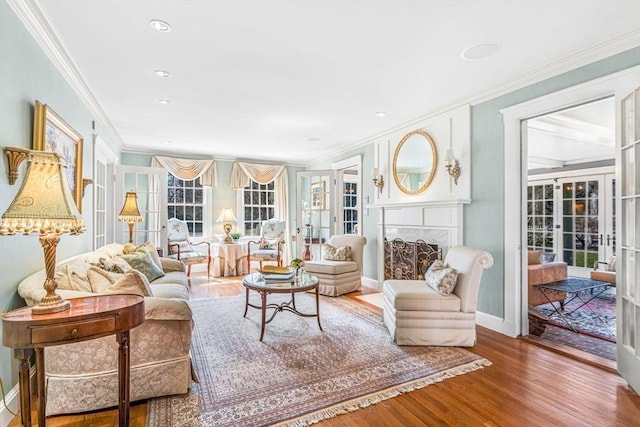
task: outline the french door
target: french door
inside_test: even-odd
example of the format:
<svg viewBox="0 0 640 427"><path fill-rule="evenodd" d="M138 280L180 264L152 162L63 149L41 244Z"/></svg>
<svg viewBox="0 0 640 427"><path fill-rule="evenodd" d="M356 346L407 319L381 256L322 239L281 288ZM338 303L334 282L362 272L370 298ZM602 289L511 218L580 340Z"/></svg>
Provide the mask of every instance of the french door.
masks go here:
<svg viewBox="0 0 640 427"><path fill-rule="evenodd" d="M133 242L136 246L149 241L157 247L166 249L167 235L166 227L167 221L167 171L162 168L158 168L118 165L116 176L116 198L115 203L116 213L120 211L125 199L126 192L131 191L136 192L138 207L143 221L134 225ZM127 223L117 221L116 226L116 241L123 243L128 241L128 227Z"/></svg>
<svg viewBox="0 0 640 427"><path fill-rule="evenodd" d="M616 285L617 289L617 316L618 320L617 339L617 353L618 369L621 374L636 391L640 393L640 86L621 101L620 110L621 124L620 143L617 147L617 159L620 163L619 173L620 191L619 205L620 209L618 252Z"/></svg>
<svg viewBox="0 0 640 427"><path fill-rule="evenodd" d="M328 241L329 237L334 234L335 221L333 189L335 182L333 170L317 170L313 171L297 171L297 198L298 202L296 213L296 256L304 260L320 259L322 244Z"/></svg>

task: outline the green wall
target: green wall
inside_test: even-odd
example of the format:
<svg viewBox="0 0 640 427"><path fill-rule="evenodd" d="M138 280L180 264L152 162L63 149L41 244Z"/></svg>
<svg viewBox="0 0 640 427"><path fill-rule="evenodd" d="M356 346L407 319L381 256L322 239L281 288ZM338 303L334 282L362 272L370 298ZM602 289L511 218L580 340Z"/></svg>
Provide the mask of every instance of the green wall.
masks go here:
<svg viewBox="0 0 640 427"><path fill-rule="evenodd" d="M465 245L476 247L489 251L494 256L494 266L483 274L478 305L480 311L504 318L504 170L501 166L504 162L504 132L503 119L499 110L629 68L640 64L640 48L636 48L610 57L490 100L473 106L471 110L472 122L472 142L471 146L472 166L472 203L464 207L464 235Z"/></svg>
<svg viewBox="0 0 640 427"><path fill-rule="evenodd" d="M0 3L0 146L31 148L32 143L34 107L36 99L48 105L70 125L84 137L83 177L93 177L92 123L93 118L74 92L35 41L5 1ZM0 313L25 305L23 301L17 294L17 286L23 278L44 267L43 253L36 234L30 235L0 236ZM92 201L92 189L89 185L83 201L83 215L87 230L84 234L77 236L63 235L57 250L57 260L63 259L91 249L93 232ZM8 184L6 156L2 153L0 164L0 214L5 211L15 196L24 176L26 162L20 168L20 176L14 185ZM17 383L17 370L9 348L0 347L0 376L7 392Z"/></svg>

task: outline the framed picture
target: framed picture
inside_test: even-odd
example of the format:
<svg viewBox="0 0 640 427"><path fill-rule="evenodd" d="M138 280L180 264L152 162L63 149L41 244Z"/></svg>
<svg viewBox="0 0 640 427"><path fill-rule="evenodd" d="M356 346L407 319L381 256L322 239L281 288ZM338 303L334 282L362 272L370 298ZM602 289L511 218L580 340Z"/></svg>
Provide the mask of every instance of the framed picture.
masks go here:
<svg viewBox="0 0 640 427"><path fill-rule="evenodd" d="M58 153L65 161L67 168L67 174L68 184L77 206L78 210L82 212L82 194L83 190L82 179L83 137L70 126L48 106L36 100L35 107L33 149L41 151L54 152Z"/></svg>
<svg viewBox="0 0 640 427"><path fill-rule="evenodd" d="M311 183L311 208L319 210L325 209L325 184L324 180L319 182Z"/></svg>

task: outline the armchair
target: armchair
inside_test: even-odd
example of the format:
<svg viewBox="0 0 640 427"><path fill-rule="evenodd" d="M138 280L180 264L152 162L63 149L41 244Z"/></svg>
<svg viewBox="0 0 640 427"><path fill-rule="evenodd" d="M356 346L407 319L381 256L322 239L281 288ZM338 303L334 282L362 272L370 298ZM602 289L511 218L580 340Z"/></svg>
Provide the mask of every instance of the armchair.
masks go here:
<svg viewBox="0 0 640 427"><path fill-rule="evenodd" d="M187 274L189 277L191 270L191 265L196 264L207 263L207 275L210 276L211 256L211 252L210 243L205 241L197 243L191 242L187 223L176 218L172 218L168 220L168 247L169 257L175 259L182 261L187 267ZM196 250L197 246L206 247L206 252Z"/></svg>
<svg viewBox="0 0 640 427"><path fill-rule="evenodd" d="M383 309L383 319L394 341L400 345L468 346L474 346L476 342L476 315L478 291L483 270L493 266L493 257L485 251L462 246L450 248L444 262L458 271L457 283L451 294L444 295L432 288L423 280L386 280L383 285L384 304Z"/></svg>
<svg viewBox="0 0 640 427"><path fill-rule="evenodd" d="M612 255L606 262L602 261L596 261L594 264L593 269L590 273L590 279L600 281L611 283L614 287L616 283L616 256ZM600 267L604 266L604 268Z"/></svg>
<svg viewBox="0 0 640 427"><path fill-rule="evenodd" d="M273 218L263 222L261 228L260 237L260 241L251 240L247 242L247 271L251 272L251 261L258 261L260 266L260 270L262 270L262 264L267 261L276 262L278 266L282 266L283 248L285 233L285 222Z"/></svg>
<svg viewBox="0 0 640 427"><path fill-rule="evenodd" d="M305 261L305 270L318 278L319 282L319 293L328 296L337 296L351 292L360 289L363 267L363 250L367 241L366 237L352 234L332 235L327 244L323 245L323 259L315 261ZM339 252L340 248L348 248L349 255L344 257L340 256L328 256L328 249L333 248L338 249L334 252ZM347 258L343 260L340 258Z"/></svg>

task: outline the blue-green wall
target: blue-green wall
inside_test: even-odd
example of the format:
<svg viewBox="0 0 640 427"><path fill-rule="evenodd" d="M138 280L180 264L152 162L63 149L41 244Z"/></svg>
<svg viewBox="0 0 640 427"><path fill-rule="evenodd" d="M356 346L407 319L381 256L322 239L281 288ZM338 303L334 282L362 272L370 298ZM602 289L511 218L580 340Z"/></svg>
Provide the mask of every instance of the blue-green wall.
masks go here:
<svg viewBox="0 0 640 427"><path fill-rule="evenodd" d="M93 177L92 122L93 118L77 96L6 3L0 1L0 146L32 148L34 105L36 100L47 104L84 138L83 177ZM36 235L0 236L0 313L24 305L24 301L16 295L17 286L24 277L44 267L43 253ZM80 236L63 235L57 250L57 260L63 259L91 249L93 233L92 198L92 189L89 185L83 201L83 217L88 230ZM18 181L13 185L8 184L6 156L1 152L0 169L0 214L5 211L15 196L24 176L26 164L21 165ZM17 383L17 372L9 349L0 346L0 376L7 391Z"/></svg>
<svg viewBox="0 0 640 427"><path fill-rule="evenodd" d="M520 141L504 141L504 126L500 110L508 107L623 70L640 64L640 47L628 51L568 72L473 106L471 110L472 122L472 168L472 203L464 207L464 235L465 245L484 249L493 254L494 266L484 273L480 290L478 306L480 311L504 318L504 171L502 167L504 163L504 144Z"/></svg>

